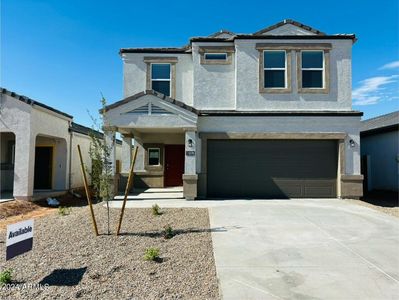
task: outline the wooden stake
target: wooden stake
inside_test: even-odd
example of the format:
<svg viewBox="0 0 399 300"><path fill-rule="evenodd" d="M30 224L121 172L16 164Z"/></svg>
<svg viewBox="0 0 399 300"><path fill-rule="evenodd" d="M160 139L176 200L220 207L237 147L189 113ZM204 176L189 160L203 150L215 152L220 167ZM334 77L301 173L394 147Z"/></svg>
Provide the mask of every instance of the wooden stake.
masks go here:
<svg viewBox="0 0 399 300"><path fill-rule="evenodd" d="M128 180L126 185L124 198L121 210L118 227L116 233L116 235L119 235L120 231L125 208L128 195L131 188L131 186L133 182L133 178L134 174L133 169L134 171L134 166L137 154L138 147L136 146L134 150L133 158L129 173Z"/></svg>
<svg viewBox="0 0 399 300"><path fill-rule="evenodd" d="M77 145L79 155L81 166L82 178L83 176L85 190L87 198L87 201L89 206L93 224L95 233L96 236L100 235L98 233L97 224L96 222L92 204L89 192L86 174L84 167L84 165L81 152L80 145Z"/></svg>

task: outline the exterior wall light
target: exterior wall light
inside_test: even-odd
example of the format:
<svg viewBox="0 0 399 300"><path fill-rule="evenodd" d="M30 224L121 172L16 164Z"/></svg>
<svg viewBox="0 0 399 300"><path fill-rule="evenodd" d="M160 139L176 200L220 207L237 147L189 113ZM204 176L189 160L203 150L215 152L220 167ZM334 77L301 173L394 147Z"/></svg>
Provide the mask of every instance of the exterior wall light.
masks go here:
<svg viewBox="0 0 399 300"><path fill-rule="evenodd" d="M351 148L355 147L355 141L352 139L350 139L349 142L350 147L353 147Z"/></svg>
<svg viewBox="0 0 399 300"><path fill-rule="evenodd" d="M192 139L188 139L187 144L188 142L188 147L191 148L193 147L193 140Z"/></svg>

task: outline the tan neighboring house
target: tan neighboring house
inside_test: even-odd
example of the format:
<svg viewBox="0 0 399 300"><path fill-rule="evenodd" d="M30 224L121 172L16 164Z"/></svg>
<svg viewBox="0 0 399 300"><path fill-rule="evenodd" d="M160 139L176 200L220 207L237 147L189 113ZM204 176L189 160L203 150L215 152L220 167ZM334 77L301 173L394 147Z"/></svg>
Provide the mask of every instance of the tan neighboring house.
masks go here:
<svg viewBox="0 0 399 300"><path fill-rule="evenodd" d="M89 155L90 140L89 133L91 129L73 122L73 116L31 99L1 88L0 95L0 199L10 199L31 200L39 197L62 194L69 190L79 188L83 186L77 149L77 145L81 145L83 160L90 170L92 164ZM116 150L120 154L120 147L117 142Z"/></svg>
<svg viewBox="0 0 399 300"><path fill-rule="evenodd" d="M120 53L123 63L124 99L105 107L105 113L108 123L105 132L109 144L115 147L115 133L123 134L121 178L126 178L131 160L130 146L133 139L139 150L135 171L135 187L162 187L183 186L185 199L214 198L310 198L361 197L363 176L360 171L359 129L362 112L352 110L352 46L356 41L355 34L328 34L292 20L286 20L249 34L238 34L224 30L208 36L191 38L187 46L172 48L121 48Z"/></svg>

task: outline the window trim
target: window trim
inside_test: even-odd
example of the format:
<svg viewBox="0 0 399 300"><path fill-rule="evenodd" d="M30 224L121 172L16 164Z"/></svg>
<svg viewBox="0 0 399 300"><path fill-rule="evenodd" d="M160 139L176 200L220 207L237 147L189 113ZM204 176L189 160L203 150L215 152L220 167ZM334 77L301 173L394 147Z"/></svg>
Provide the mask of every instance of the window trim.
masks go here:
<svg viewBox="0 0 399 300"><path fill-rule="evenodd" d="M151 64L150 62L150 79L151 89L154 90L152 86L153 85L153 81L166 82L168 81L169 83L169 95L164 95L170 97L171 97L172 93L172 64L170 63L163 63L165 62L160 63L156 62L152 62ZM169 79L153 79L152 76L152 71L153 65L168 65L170 66ZM161 92L155 91L159 93Z"/></svg>
<svg viewBox="0 0 399 300"><path fill-rule="evenodd" d="M325 94L329 94L330 82L330 72L329 67L330 53L329 49L304 49L297 51L297 83L298 93L306 93ZM320 68L308 68L302 69L302 52L314 52L316 51L323 53L323 64L322 75L323 87L319 88L306 88L302 87L302 70L315 70L320 71Z"/></svg>
<svg viewBox="0 0 399 300"><path fill-rule="evenodd" d="M146 90L152 90L152 76L151 72L152 68L151 65L154 64L170 64L171 66L170 87L170 95L164 95L173 99L177 98L176 97L176 65L178 61L178 57L163 56L159 56L157 57L144 57L143 61L145 62L147 66L146 73Z"/></svg>
<svg viewBox="0 0 399 300"><path fill-rule="evenodd" d="M150 167L157 167L161 166L161 151L160 147L149 147L147 150L148 155L147 156L147 165ZM154 165L155 164L150 164L150 151L153 150L158 150L159 157L158 158L158 164Z"/></svg>
<svg viewBox="0 0 399 300"><path fill-rule="evenodd" d="M203 65L227 65L232 64L233 59L233 55L235 51L235 46L225 45L223 46L199 46L198 52L200 57L200 64ZM223 60L211 59L206 59L205 55L207 54L225 54L227 59Z"/></svg>
<svg viewBox="0 0 399 300"><path fill-rule="evenodd" d="M291 62L292 58L291 53L292 51L288 49L274 49L271 47L266 48L268 49L262 48L257 48L259 52L259 93L292 93L291 80ZM265 84L264 71L268 69L273 70L271 69L277 70L277 69L281 70L283 68L265 68L264 61L264 52L272 52L275 51L285 51L285 88L277 87L267 88L263 85Z"/></svg>

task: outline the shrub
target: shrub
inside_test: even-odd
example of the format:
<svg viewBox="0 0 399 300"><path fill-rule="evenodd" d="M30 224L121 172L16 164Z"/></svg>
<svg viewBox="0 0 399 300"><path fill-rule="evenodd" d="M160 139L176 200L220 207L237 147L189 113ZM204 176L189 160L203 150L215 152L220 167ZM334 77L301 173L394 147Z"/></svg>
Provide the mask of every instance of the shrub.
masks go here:
<svg viewBox="0 0 399 300"><path fill-rule="evenodd" d="M172 227L170 225L166 225L164 228L164 230L163 235L165 239L169 239L173 237L175 234Z"/></svg>
<svg viewBox="0 0 399 300"><path fill-rule="evenodd" d="M144 257L145 260L150 261L154 261L159 260L159 256L160 250L158 248L154 248L152 247L147 249L146 249Z"/></svg>
<svg viewBox="0 0 399 300"><path fill-rule="evenodd" d="M2 285L10 283L12 280L12 271L11 269L7 269L1 272L0 273L0 285Z"/></svg>
<svg viewBox="0 0 399 300"><path fill-rule="evenodd" d="M156 204L155 203L152 207L152 214L155 216L161 215L162 214L160 210L160 207Z"/></svg>
<svg viewBox="0 0 399 300"><path fill-rule="evenodd" d="M71 211L71 208L70 207L66 207L60 206L58 209L58 211L59 215L64 216L69 215Z"/></svg>

